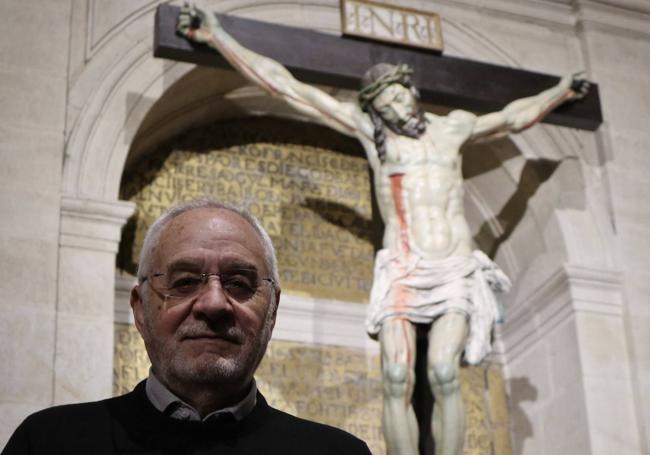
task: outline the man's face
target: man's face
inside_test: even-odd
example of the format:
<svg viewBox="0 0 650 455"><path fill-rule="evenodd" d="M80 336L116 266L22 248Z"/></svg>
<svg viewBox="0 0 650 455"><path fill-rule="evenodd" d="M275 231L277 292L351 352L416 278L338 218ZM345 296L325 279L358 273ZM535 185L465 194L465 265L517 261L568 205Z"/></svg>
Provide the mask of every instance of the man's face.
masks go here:
<svg viewBox="0 0 650 455"><path fill-rule="evenodd" d="M280 296L268 282L260 280L257 292L247 301L239 301L226 295L217 277L211 277L205 289L194 298L171 301L152 289L149 281L135 288L132 294L132 303L137 327L143 337L155 374L169 387L176 389L199 384L236 384L247 385L264 353L275 321L275 311L269 311L271 300ZM221 209L203 208L188 211L171 220L163 229L152 255L152 272L169 274L190 272L231 274L244 270L253 270L259 278L268 277L269 273L264 257L264 247L258 234L248 222L232 211Z"/></svg>
<svg viewBox="0 0 650 455"><path fill-rule="evenodd" d="M417 100L411 90L401 84L395 83L388 86L377 95L372 102L373 106L385 122L389 123L401 129L416 126L419 120L419 110Z"/></svg>

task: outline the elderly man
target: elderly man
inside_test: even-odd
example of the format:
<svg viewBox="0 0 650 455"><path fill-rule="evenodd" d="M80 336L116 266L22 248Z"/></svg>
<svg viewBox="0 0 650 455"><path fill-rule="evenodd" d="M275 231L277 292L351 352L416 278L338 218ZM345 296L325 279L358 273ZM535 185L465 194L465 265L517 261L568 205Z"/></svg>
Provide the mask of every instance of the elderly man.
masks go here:
<svg viewBox="0 0 650 455"><path fill-rule="evenodd" d="M144 340L152 365L149 377L128 394L103 401L50 408L27 417L12 437L2 454L101 454L118 453L221 454L370 454L366 444L341 430L297 418L270 407L256 388L253 375L263 356L274 326L280 294L276 256L269 236L252 216L235 208L207 200L199 200L172 209L155 222L147 233L141 253L137 285L132 289L131 302L136 326Z"/></svg>
<svg viewBox="0 0 650 455"><path fill-rule="evenodd" d="M384 433L389 455L415 455L418 451L418 428L411 401L415 380L416 326L424 327L429 334L428 377L435 399L433 430L437 455L461 455L463 446L465 420L458 380L460 357L464 350L467 362L479 363L490 350L490 332L499 312L493 291L507 290L510 284L507 278L484 253L472 250L472 237L463 211L463 188L461 147L469 142L493 139L528 128L561 103L584 97L589 85L582 77L566 76L556 85L536 95L511 102L503 110L479 116L467 111L454 110L445 117L423 112L418 103L418 92L411 82L411 69L404 65L377 64L363 78L358 103L342 102L320 89L298 81L279 63L243 47L222 28L216 16L186 5L181 11L177 26L178 33L218 51L240 72L251 81L306 115L344 134L356 137L365 149L374 177L375 193L385 228L382 250L377 254L366 328L370 335L380 340L384 386Z"/></svg>

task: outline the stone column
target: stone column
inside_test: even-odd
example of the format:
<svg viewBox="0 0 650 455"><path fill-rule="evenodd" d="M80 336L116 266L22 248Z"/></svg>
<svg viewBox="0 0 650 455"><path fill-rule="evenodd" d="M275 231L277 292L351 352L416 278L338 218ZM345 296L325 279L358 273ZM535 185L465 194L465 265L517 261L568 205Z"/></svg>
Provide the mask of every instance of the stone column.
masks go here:
<svg viewBox="0 0 650 455"><path fill-rule="evenodd" d="M58 404L101 399L111 395L112 383L114 316L115 262L122 227L134 210L134 204L122 201L110 202L63 197L61 207L61 220L55 354L54 403Z"/></svg>
<svg viewBox="0 0 650 455"><path fill-rule="evenodd" d="M616 229L616 244L617 260L624 277L625 289L625 308L624 317L627 341L630 351L628 368L631 370L637 419L640 429L641 443L637 453L650 454L650 306L647 301L650 290L650 257L648 253L650 234L650 205L646 196L650 181L650 161L648 153L650 146L650 131L648 127L650 80L647 75L650 68L650 2L630 0L590 1L580 0L574 3L579 14L582 46L588 58L590 76L599 83L605 122L598 134L606 161L604 167L610 188L612 213ZM608 410L611 422L619 423L618 406Z"/></svg>
<svg viewBox="0 0 650 455"><path fill-rule="evenodd" d="M69 31L72 2L68 0L58 0L50 2L0 2L0 28L4 31L0 43L0 198L0 391L0 451L16 427L28 414L51 404L52 395L56 289L58 250L59 208L61 181L61 164L64 159L64 136L70 35Z"/></svg>
<svg viewBox="0 0 650 455"><path fill-rule="evenodd" d="M634 408L630 363L623 316L623 288L620 274L612 271L565 265L548 277L521 292L502 332L507 360L506 372L510 386L514 447L514 453L537 454L583 454L602 455L639 454L639 434Z"/></svg>

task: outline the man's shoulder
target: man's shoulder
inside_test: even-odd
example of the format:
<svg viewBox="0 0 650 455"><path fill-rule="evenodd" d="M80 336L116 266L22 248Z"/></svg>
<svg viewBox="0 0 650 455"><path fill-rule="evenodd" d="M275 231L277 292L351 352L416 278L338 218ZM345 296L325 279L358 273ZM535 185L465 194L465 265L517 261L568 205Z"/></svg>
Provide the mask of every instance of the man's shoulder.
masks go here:
<svg viewBox="0 0 650 455"><path fill-rule="evenodd" d="M103 414L108 414L112 405L118 403L123 400L122 396L97 401L53 406L33 413L25 419L25 424L38 424L50 422L56 423L61 421L61 419L66 419L69 423L71 419L74 420L84 421L89 418Z"/></svg>
<svg viewBox="0 0 650 455"><path fill-rule="evenodd" d="M333 435L339 435L345 437L355 437L339 428L298 417L270 406L268 407L273 419L279 424L287 426L293 429L297 428L302 430Z"/></svg>
<svg viewBox="0 0 650 455"><path fill-rule="evenodd" d="M119 410L128 408L127 404L131 399L128 394L122 396L98 401L73 404L58 405L35 412L28 416L15 431L1 455L23 454L29 447L29 453L57 453L58 448L69 446L74 441L74 446L91 447L99 444L110 445L112 421L115 415ZM78 453L71 449L69 453Z"/></svg>
<svg viewBox="0 0 650 455"><path fill-rule="evenodd" d="M31 434L50 434L62 436L72 430L77 431L86 427L91 427L96 428L101 421L110 421L113 411L121 405L125 400L125 396L121 396L93 402L89 402L73 404L58 405L38 411L28 416L22 423L19 428L27 431Z"/></svg>
<svg viewBox="0 0 650 455"><path fill-rule="evenodd" d="M323 449L323 453L338 453L355 454L371 454L365 442L353 435L341 429L328 425L312 421L295 416L267 405L268 409L267 430L280 437L285 434L291 437L293 444L304 444L303 448L309 447L311 451L314 446Z"/></svg>

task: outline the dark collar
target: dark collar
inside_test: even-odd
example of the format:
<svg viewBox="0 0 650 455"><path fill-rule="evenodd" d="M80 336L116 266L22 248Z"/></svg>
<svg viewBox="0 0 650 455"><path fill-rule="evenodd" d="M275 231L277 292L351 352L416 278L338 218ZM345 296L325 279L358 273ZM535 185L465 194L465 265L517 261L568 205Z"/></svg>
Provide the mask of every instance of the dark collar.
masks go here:
<svg viewBox="0 0 650 455"><path fill-rule="evenodd" d="M170 417L182 420L205 421L216 418L225 417L239 421L246 417L253 409L256 403L257 389L255 381L253 378L248 394L241 401L232 406L217 410L202 418L196 409L182 400L171 391L156 377L154 373L150 370L145 389L148 399L157 410Z"/></svg>

